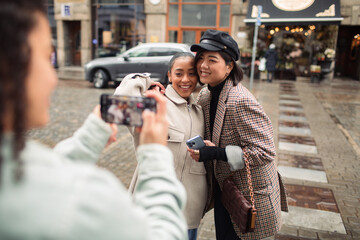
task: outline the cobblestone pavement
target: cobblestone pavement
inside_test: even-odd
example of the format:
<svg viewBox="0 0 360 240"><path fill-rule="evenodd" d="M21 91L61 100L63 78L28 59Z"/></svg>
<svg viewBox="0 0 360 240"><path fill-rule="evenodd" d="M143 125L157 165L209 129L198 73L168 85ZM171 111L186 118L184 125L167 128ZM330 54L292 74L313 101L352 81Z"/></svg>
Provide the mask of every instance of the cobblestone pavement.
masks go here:
<svg viewBox="0 0 360 240"><path fill-rule="evenodd" d="M315 84L310 83L309 79L300 79L296 81L276 81L269 83L258 80L254 82L254 87L252 91L262 105L272 121L274 129L274 136L277 149L277 163L287 188L288 201L290 208L289 213L283 213L283 226L279 234L267 239L360 239L360 170L359 163L360 153L359 149L360 123L360 82L341 79L336 79ZM215 239L215 232L213 220L213 212L209 212L204 218L199 233L199 240ZM246 78L243 83L247 88L250 84ZM290 146L285 140L292 142ZM304 146L309 147L302 150ZM310 150L315 150L312 154Z"/></svg>
<svg viewBox="0 0 360 240"><path fill-rule="evenodd" d="M288 191L290 210L289 214L284 214L284 224L279 234L271 239L360 239L360 167L358 163L360 155L360 82L337 79L322 82L318 84L311 84L308 79L300 79L296 81L276 81L269 83L256 79L252 91L262 105L272 121L274 129L274 136L278 155L276 160L285 182ZM75 130L79 128L93 108L99 101L100 93L113 93L114 89L94 89L87 81L60 80L52 99L50 124L46 128L30 131L29 136L42 142L52 147L59 141L72 135ZM120 126L117 142L104 151L98 165L112 172L128 187L136 164L134 151L131 137L126 128ZM199 240L215 239L215 230L213 220L213 214L211 210L204 218L199 229ZM339 216L338 223L326 222ZM246 78L243 83L247 88L250 84ZM311 225L305 224L314 220ZM305 151L301 150L305 146Z"/></svg>

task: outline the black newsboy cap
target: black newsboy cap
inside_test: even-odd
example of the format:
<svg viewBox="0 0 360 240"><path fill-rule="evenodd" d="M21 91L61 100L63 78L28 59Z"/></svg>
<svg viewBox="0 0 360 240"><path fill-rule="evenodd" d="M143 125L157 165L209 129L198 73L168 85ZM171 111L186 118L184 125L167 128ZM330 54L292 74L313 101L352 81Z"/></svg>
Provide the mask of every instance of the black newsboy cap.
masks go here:
<svg viewBox="0 0 360 240"><path fill-rule="evenodd" d="M222 50L229 54L236 62L239 58L240 54L239 48L238 50L238 45L236 42L228 33L220 31L214 30L207 30L203 35L200 40L200 44L193 44L191 47L191 51L196 52L197 52L202 49L204 49L210 51L218 51Z"/></svg>

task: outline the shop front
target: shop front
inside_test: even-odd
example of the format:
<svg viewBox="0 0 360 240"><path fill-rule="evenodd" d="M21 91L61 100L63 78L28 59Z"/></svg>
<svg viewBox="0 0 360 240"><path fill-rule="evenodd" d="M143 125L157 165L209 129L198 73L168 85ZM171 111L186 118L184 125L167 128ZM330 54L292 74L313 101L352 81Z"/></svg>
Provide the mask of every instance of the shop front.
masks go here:
<svg viewBox="0 0 360 240"><path fill-rule="evenodd" d="M337 43L336 60L335 72L337 76L348 77L355 80L360 80L360 26L341 25L339 29L338 39Z"/></svg>
<svg viewBox="0 0 360 240"><path fill-rule="evenodd" d="M275 79L281 79L295 80L299 77L311 77L315 72L320 74L321 78L331 78L334 71L334 64L336 44L338 33L338 26L342 19L340 15L340 0L310 0L306 1L284 0L274 0L270 1L252 0L249 4L247 19L244 20L250 28L249 36L253 36L252 33L258 12L258 6L262 5L261 24L258 34L257 55L259 59L264 56L270 44L274 42L278 55L278 60L276 66ZM243 62L249 61L245 49L243 56Z"/></svg>
<svg viewBox="0 0 360 240"><path fill-rule="evenodd" d="M54 41L53 41L55 52L53 63L58 69L58 78L84 79L84 73L83 66L93 58L110 56L114 56L140 43L146 41L146 32L144 6L144 0L47 0L49 20L51 24Z"/></svg>
<svg viewBox="0 0 360 240"><path fill-rule="evenodd" d="M58 68L58 74L59 78L83 79L83 73L82 66L91 59L91 32L90 21L91 23L90 4L90 0L53 0L54 18L57 26L51 29L56 29L56 39L54 42L54 47L56 47L56 65ZM48 14L50 15L50 10Z"/></svg>
<svg viewBox="0 0 360 240"><path fill-rule="evenodd" d="M100 57L116 56L126 50L139 44L140 43L145 42L146 32L144 8L144 0L92 0L92 52L93 58Z"/></svg>

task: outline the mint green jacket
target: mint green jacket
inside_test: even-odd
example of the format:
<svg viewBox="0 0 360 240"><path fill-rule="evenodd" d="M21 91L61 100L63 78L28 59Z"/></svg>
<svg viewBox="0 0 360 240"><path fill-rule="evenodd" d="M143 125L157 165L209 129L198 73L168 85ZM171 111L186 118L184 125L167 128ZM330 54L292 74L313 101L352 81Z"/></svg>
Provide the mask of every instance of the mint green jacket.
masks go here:
<svg viewBox="0 0 360 240"><path fill-rule="evenodd" d="M13 173L15 166L11 152L12 144L12 136L5 135L1 144L2 166L0 192L0 239L77 239L95 240L118 239L129 240L133 239L146 240L154 240L187 239L187 226L182 211L186 201L186 193L181 183L177 180L173 165L172 154L168 148L157 144L142 145L137 150L139 173L139 181L135 200L130 196L125 188L114 175L105 170L98 168L95 164L111 133L110 127L92 113L83 125L72 137L61 142L53 149L32 141L27 141L26 146L20 156L23 162L24 175L20 182L14 181Z"/></svg>

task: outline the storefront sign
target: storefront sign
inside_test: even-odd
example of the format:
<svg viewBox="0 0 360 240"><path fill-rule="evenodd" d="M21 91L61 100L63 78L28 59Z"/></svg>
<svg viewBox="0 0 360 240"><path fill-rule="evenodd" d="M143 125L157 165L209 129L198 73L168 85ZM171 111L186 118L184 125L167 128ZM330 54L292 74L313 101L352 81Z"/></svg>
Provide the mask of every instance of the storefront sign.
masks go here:
<svg viewBox="0 0 360 240"><path fill-rule="evenodd" d="M71 12L72 8L71 10L71 4L61 4L61 16L66 17L70 17L72 15Z"/></svg>
<svg viewBox="0 0 360 240"><path fill-rule="evenodd" d="M305 9L309 7L313 4L315 0L301 0L303 1L295 0L272 0L273 4L278 8L285 11L300 11Z"/></svg>
<svg viewBox="0 0 360 240"><path fill-rule="evenodd" d="M159 37L155 35L152 35L150 38L150 42L159 42Z"/></svg>
<svg viewBox="0 0 360 240"><path fill-rule="evenodd" d="M246 38L247 37L247 33L245 32L238 32L237 34L237 38Z"/></svg>
<svg viewBox="0 0 360 240"><path fill-rule="evenodd" d="M312 24L316 22L325 22L328 24L339 24L343 19L340 13L340 0L273 0L269 1L259 0L249 0L248 12L245 21L248 24L252 24L257 22L258 11L258 6L262 4L261 23L264 24L275 24L273 23L282 24L297 23Z"/></svg>
<svg viewBox="0 0 360 240"><path fill-rule="evenodd" d="M151 4L156 5L160 3L160 0L150 0Z"/></svg>
<svg viewBox="0 0 360 240"><path fill-rule="evenodd" d="M326 9L322 12L317 13L316 16L317 17L331 16L335 16L335 4L333 4L328 8L330 9Z"/></svg>
<svg viewBox="0 0 360 240"><path fill-rule="evenodd" d="M59 4L64 3L85 3L85 0L55 0L54 2Z"/></svg>

